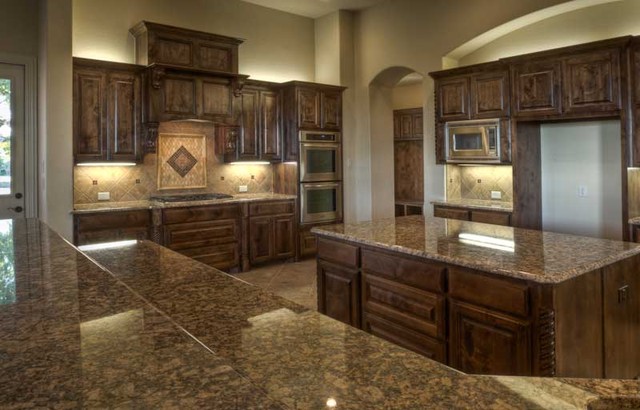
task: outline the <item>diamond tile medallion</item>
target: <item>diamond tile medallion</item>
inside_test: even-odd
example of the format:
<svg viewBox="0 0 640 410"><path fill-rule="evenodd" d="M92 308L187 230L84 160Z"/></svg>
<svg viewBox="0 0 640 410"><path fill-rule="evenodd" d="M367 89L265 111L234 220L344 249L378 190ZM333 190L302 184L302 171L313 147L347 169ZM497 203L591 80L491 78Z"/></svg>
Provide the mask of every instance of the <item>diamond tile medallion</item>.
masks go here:
<svg viewBox="0 0 640 410"><path fill-rule="evenodd" d="M180 147L166 162L182 177L189 173L190 170L196 165L198 161L184 146L180 146Z"/></svg>
<svg viewBox="0 0 640 410"><path fill-rule="evenodd" d="M205 135L183 134L160 134L158 138L158 190L174 189L204 188L207 186L206 179L206 144Z"/></svg>

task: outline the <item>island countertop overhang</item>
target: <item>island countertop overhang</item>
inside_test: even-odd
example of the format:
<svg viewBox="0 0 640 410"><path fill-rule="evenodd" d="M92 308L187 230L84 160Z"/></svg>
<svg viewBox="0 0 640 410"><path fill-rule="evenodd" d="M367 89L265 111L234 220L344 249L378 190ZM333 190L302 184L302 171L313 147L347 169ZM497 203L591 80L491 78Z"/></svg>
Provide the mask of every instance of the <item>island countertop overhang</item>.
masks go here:
<svg viewBox="0 0 640 410"><path fill-rule="evenodd" d="M416 215L350 224L342 224L314 227L311 232L318 236L347 241L375 248L479 270L498 275L544 284L560 283L640 253L640 244L557 233Z"/></svg>

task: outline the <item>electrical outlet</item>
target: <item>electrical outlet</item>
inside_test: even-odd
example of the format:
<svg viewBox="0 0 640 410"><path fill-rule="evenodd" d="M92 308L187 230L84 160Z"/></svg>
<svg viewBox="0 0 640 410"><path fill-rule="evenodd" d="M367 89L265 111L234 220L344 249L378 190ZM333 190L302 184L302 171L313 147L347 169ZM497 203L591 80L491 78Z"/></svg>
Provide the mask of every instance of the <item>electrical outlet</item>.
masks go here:
<svg viewBox="0 0 640 410"><path fill-rule="evenodd" d="M246 185L240 185L239 188L239 192L248 192L248 186Z"/></svg>
<svg viewBox="0 0 640 410"><path fill-rule="evenodd" d="M587 187L583 185L579 185L578 188L578 197L587 197L588 195L588 191Z"/></svg>
<svg viewBox="0 0 640 410"><path fill-rule="evenodd" d="M501 199L502 195L501 191L491 191L491 199Z"/></svg>
<svg viewBox="0 0 640 410"><path fill-rule="evenodd" d="M101 201L105 201L110 200L110 192L98 192L98 200Z"/></svg>

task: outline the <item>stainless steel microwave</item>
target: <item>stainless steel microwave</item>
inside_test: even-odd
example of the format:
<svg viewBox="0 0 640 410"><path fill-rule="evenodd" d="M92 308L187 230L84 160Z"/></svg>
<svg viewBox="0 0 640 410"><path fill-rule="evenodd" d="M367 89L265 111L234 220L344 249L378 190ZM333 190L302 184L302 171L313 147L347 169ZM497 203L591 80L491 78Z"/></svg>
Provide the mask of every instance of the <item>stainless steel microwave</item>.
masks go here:
<svg viewBox="0 0 640 410"><path fill-rule="evenodd" d="M488 119L486 120L473 120L449 122L445 125L446 162L500 162L500 119Z"/></svg>

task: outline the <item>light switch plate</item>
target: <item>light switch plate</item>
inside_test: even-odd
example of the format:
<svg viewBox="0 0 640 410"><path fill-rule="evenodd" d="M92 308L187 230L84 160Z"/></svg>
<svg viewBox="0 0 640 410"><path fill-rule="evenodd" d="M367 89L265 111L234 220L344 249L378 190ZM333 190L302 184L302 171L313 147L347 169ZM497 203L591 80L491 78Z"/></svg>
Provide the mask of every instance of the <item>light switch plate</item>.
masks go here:
<svg viewBox="0 0 640 410"><path fill-rule="evenodd" d="M110 192L98 192L98 200L101 201L105 201L110 200Z"/></svg>
<svg viewBox="0 0 640 410"><path fill-rule="evenodd" d="M239 192L248 192L248 186L246 185L240 185L239 188Z"/></svg>
<svg viewBox="0 0 640 410"><path fill-rule="evenodd" d="M491 191L491 199L501 199L502 195L501 191Z"/></svg>

